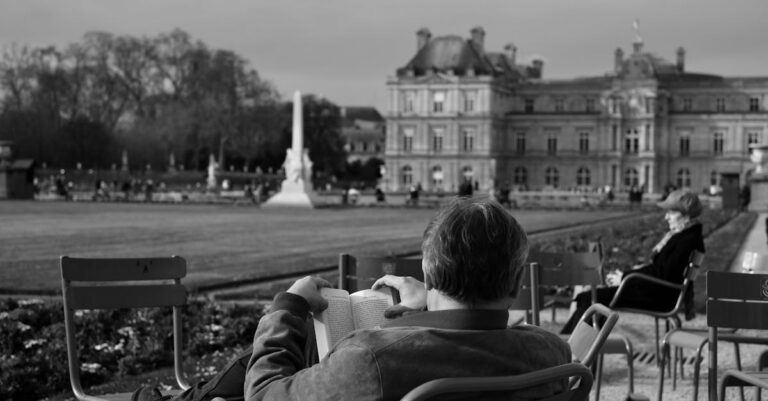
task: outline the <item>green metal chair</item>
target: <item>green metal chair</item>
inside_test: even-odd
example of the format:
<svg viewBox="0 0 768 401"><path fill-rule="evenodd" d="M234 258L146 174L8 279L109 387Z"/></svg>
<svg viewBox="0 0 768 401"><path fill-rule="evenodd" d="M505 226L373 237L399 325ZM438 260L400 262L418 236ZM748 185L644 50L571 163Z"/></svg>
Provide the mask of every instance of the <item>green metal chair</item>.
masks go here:
<svg viewBox="0 0 768 401"><path fill-rule="evenodd" d="M74 258L63 255L60 260L67 351L70 381L75 397L80 401L129 400L132 393L93 396L86 394L81 384L80 375L80 364L75 326L75 310L161 307L171 307L173 312L174 373L179 388L186 391L190 386L184 376L182 366L182 333L181 308L187 303L187 291L180 281L186 274L186 261L180 257L110 259L106 258Z"/></svg>
<svg viewBox="0 0 768 401"><path fill-rule="evenodd" d="M553 396L539 399L539 401L584 401L588 400L592 382L592 375L589 369L580 363L571 363L546 369L525 374L510 376L484 377L444 378L430 381L415 388L404 396L400 401L423 401L433 399L438 396L449 394L462 397L458 398L454 397L450 399L459 399L472 400L483 399L483 393L511 392L536 386L569 379L569 385L561 392Z"/></svg>

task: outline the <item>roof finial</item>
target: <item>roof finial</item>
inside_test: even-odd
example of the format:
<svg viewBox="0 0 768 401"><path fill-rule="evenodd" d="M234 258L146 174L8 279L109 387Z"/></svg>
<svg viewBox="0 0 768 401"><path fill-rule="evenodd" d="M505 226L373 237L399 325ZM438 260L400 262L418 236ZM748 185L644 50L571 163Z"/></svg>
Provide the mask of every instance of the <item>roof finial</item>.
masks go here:
<svg viewBox="0 0 768 401"><path fill-rule="evenodd" d="M642 38L640 34L640 23L639 19L635 19L633 22L633 27L635 34L634 44L635 43L641 43L643 42Z"/></svg>

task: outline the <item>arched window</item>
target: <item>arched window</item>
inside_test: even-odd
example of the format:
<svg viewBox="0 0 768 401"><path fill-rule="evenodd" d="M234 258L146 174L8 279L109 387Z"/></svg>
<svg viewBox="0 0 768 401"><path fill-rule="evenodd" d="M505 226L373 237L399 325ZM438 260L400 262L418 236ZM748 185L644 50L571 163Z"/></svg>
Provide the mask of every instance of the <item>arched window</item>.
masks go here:
<svg viewBox="0 0 768 401"><path fill-rule="evenodd" d="M559 175L558 170L554 167L548 167L545 172L545 184L549 186L551 186L557 188L559 183Z"/></svg>
<svg viewBox="0 0 768 401"><path fill-rule="evenodd" d="M401 172L402 182L404 185L408 185L412 184L413 180L413 175L411 166L405 165L407 166L402 167Z"/></svg>
<svg viewBox="0 0 768 401"><path fill-rule="evenodd" d="M677 171L677 186L680 188L689 188L691 185L691 179L690 172L687 168L683 168Z"/></svg>
<svg viewBox="0 0 768 401"><path fill-rule="evenodd" d="M514 184L519 185L527 185L528 181L527 176L528 176L527 171L525 167L516 167L514 171L514 177L513 175Z"/></svg>
<svg viewBox="0 0 768 401"><path fill-rule="evenodd" d="M591 185L591 178L589 169L585 167L580 167L577 171L576 182L578 186L587 186Z"/></svg>
<svg viewBox="0 0 768 401"><path fill-rule="evenodd" d="M637 186L639 185L639 175L636 169L633 168L629 168L625 170L624 179L624 184L626 187Z"/></svg>
<svg viewBox="0 0 768 401"><path fill-rule="evenodd" d="M432 184L433 188L442 188L443 184L443 180L444 176L443 171L441 166L434 166L432 169Z"/></svg>

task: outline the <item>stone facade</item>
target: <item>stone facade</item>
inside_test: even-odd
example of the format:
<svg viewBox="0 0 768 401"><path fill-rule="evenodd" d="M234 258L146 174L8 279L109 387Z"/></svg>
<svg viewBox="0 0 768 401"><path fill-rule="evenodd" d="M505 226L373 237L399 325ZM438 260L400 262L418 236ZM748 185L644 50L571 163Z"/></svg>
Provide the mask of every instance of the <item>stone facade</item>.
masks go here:
<svg viewBox="0 0 768 401"><path fill-rule="evenodd" d="M753 167L749 157L749 144L768 143L768 76L731 78L708 74L686 72L684 49L679 48L674 63L644 51L642 41L637 38L629 55L617 48L611 72L599 76L561 80L543 80L543 62L535 60L529 65L517 64L515 45L507 45L502 53L485 51L483 28L474 28L468 40L455 36L432 37L426 28L417 32L417 54L387 82L389 101L386 118L385 183L389 191L400 191L416 183L431 191L455 191L463 180L470 179L481 189L506 185L534 190L559 189L593 190L608 184L620 192L634 185L654 194L669 184L698 191L720 184L722 174L737 175L743 184Z"/></svg>
<svg viewBox="0 0 768 401"><path fill-rule="evenodd" d="M363 163L372 158L383 159L385 142L385 123L384 119L378 111L372 107L341 107L341 114L342 124L341 133L345 143L345 148L348 162L359 161Z"/></svg>

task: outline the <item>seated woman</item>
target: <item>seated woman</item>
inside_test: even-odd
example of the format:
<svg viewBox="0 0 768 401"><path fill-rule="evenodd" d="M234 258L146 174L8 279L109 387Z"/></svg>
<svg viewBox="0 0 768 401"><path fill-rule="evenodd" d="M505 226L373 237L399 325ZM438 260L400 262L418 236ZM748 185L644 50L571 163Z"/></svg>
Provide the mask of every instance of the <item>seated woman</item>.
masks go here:
<svg viewBox="0 0 768 401"><path fill-rule="evenodd" d="M683 190L676 190L657 206L666 209L665 219L669 225L669 230L651 252L651 263L634 267L625 274L641 273L679 284L684 280L685 269L694 250L704 253L704 246L702 234L702 224L695 219L702 213L702 205L696 194ZM673 308L679 294L677 290L647 281L634 280L623 290L617 306L659 311L667 311ZM625 272L615 271L606 276L607 287L597 288L597 302L608 306L614 298ZM570 334L581 317L592 302L591 292L587 291L578 294L575 299L576 309L560 333ZM692 304L692 288L687 288L686 293L686 304ZM686 311L686 318L692 317Z"/></svg>

